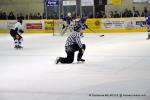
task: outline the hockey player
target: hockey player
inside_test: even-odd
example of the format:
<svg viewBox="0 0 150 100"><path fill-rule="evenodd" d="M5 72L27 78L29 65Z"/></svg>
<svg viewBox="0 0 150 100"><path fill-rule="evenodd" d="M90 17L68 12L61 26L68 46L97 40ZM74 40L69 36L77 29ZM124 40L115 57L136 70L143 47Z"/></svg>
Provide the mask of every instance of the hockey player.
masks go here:
<svg viewBox="0 0 150 100"><path fill-rule="evenodd" d="M96 32L91 29L86 25L86 21L88 17L83 17L76 23L78 27L79 26L81 29L80 34L81 32L81 37L84 37L83 32L84 34L85 29L88 29L93 32ZM103 37L104 35L103 34L98 37Z"/></svg>
<svg viewBox="0 0 150 100"><path fill-rule="evenodd" d="M22 38L21 34L24 33L22 25L23 22L21 18L20 17L17 21L17 23L13 26L14 27L10 29L10 34L14 40L15 47L14 48L18 49L23 48L21 45L21 44L23 40L23 36Z"/></svg>
<svg viewBox="0 0 150 100"><path fill-rule="evenodd" d="M148 16L147 18L146 16L146 20L147 26L148 35L147 39L150 39L150 16Z"/></svg>
<svg viewBox="0 0 150 100"><path fill-rule="evenodd" d="M82 17L77 23L77 27L78 25L81 29L80 33L82 34L80 34L82 38L83 36L84 38L83 32L84 34L85 29L89 27L86 25L86 23L87 17Z"/></svg>
<svg viewBox="0 0 150 100"><path fill-rule="evenodd" d="M73 31L73 18L71 17L71 13L69 13L68 12L67 17L62 17L63 23L63 25L61 35L63 36L69 28L70 33L71 32Z"/></svg>
<svg viewBox="0 0 150 100"><path fill-rule="evenodd" d="M86 47L84 43L83 45L80 40L80 29L81 31L80 27L77 26L73 29L75 30L71 32L66 41L65 48L65 49L67 56L66 58L60 57L57 58L55 63L57 64L60 63L68 64L73 62L74 60L74 54L77 50L79 52L77 57L77 61L79 62L83 62L86 60L82 59L82 57L83 55Z"/></svg>

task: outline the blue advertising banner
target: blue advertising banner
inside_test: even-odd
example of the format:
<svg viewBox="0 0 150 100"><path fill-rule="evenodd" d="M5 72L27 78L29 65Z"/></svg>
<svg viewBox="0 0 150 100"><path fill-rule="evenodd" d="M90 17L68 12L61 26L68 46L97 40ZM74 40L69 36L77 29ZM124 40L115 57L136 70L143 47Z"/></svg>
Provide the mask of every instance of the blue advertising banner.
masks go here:
<svg viewBox="0 0 150 100"><path fill-rule="evenodd" d="M46 6L55 6L59 4L59 0L45 0Z"/></svg>

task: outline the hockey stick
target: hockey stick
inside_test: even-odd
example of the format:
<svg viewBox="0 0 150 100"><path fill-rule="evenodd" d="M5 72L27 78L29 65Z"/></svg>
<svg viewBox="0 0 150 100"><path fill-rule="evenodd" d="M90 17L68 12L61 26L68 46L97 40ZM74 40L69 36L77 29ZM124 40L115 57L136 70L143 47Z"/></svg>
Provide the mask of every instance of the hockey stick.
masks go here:
<svg viewBox="0 0 150 100"><path fill-rule="evenodd" d="M86 28L95 33L98 33L96 32L90 28L88 27ZM103 34L98 37L103 37L104 35Z"/></svg>

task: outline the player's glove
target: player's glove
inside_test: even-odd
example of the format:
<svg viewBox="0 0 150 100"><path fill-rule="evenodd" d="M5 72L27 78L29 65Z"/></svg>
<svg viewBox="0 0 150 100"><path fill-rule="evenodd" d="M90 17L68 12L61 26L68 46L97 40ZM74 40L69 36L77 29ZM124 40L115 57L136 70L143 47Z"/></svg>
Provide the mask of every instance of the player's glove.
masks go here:
<svg viewBox="0 0 150 100"><path fill-rule="evenodd" d="M86 24L82 25L86 28L88 28L88 26Z"/></svg>

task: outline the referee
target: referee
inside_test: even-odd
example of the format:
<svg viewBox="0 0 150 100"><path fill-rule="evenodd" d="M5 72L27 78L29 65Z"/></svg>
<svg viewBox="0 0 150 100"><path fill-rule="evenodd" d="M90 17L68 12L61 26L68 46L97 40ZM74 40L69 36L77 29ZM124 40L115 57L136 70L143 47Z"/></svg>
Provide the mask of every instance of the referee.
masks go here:
<svg viewBox="0 0 150 100"><path fill-rule="evenodd" d="M74 55L77 50L79 52L77 57L77 61L82 62L86 61L83 59L82 58L83 55L86 47L85 44L82 44L80 38L80 32L81 28L77 26L75 26L74 29L75 30L71 32L66 41L65 48L65 49L67 56L66 58L62 57L57 57L56 61L55 62L56 64L61 63L68 64L73 62L74 60Z"/></svg>

